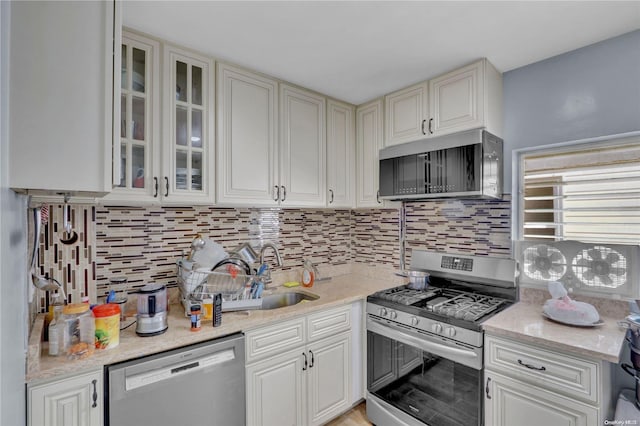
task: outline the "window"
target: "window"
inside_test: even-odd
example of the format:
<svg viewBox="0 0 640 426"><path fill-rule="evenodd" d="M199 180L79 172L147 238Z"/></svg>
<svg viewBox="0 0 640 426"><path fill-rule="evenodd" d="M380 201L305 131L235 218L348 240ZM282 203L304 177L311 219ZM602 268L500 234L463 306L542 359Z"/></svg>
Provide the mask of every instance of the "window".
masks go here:
<svg viewBox="0 0 640 426"><path fill-rule="evenodd" d="M517 210L517 228L513 228L516 239L555 241L573 240L596 243L627 244L640 244L640 137L628 137L619 139L570 144L550 148L522 151L519 156L520 186Z"/></svg>

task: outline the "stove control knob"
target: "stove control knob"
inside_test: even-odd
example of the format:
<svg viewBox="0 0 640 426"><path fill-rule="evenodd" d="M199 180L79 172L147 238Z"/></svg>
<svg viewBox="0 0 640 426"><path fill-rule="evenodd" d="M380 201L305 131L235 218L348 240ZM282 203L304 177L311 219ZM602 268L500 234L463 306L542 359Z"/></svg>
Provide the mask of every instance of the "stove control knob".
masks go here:
<svg viewBox="0 0 640 426"><path fill-rule="evenodd" d="M380 308L379 312L381 316L386 316L387 314L387 310L384 308Z"/></svg>
<svg viewBox="0 0 640 426"><path fill-rule="evenodd" d="M392 319L396 319L397 317L397 312L392 310L392 311L389 312L389 317Z"/></svg>
<svg viewBox="0 0 640 426"><path fill-rule="evenodd" d="M411 316L411 325L415 326L419 323L419 319L417 317L413 316L412 318Z"/></svg>
<svg viewBox="0 0 640 426"><path fill-rule="evenodd" d="M456 334L456 330L452 327L448 327L446 330L446 334L450 337L454 337Z"/></svg>
<svg viewBox="0 0 640 426"><path fill-rule="evenodd" d="M438 334L442 332L443 328L441 324L437 323L434 323L431 328L433 332Z"/></svg>

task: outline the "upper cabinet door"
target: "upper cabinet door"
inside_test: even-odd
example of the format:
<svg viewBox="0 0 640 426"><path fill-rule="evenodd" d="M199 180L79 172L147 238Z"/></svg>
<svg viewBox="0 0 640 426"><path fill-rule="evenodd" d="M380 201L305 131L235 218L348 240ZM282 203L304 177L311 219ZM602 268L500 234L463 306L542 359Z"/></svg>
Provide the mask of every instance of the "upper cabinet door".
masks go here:
<svg viewBox="0 0 640 426"><path fill-rule="evenodd" d="M356 116L356 170L357 176L356 203L356 207L382 207L383 203L379 198L378 185L379 187L379 151L382 147L383 131L383 104L381 99L357 107Z"/></svg>
<svg viewBox="0 0 640 426"><path fill-rule="evenodd" d="M353 208L355 196L355 135L354 106L333 100L328 100L327 109L327 206L338 208Z"/></svg>
<svg viewBox="0 0 640 426"><path fill-rule="evenodd" d="M278 180L277 81L229 65L218 63L217 68L218 90L217 97L218 101L217 186L217 204L246 204L268 206L278 205L279 184Z"/></svg>
<svg viewBox="0 0 640 426"><path fill-rule="evenodd" d="M483 98L482 72L482 63L478 62L469 66L459 69L429 81L429 86L431 97L431 103L432 119L428 126L431 134L438 135L481 126L483 109L480 102Z"/></svg>
<svg viewBox="0 0 640 426"><path fill-rule="evenodd" d="M113 74L114 65L119 69L121 24L120 2L103 1L99 2L11 2L10 52L8 60L11 92L8 102L10 113L9 140L9 187L21 192L27 190L34 194L55 194L59 192L72 192L77 195L102 196L112 190L112 159L113 143L119 143L118 133L114 136L113 108L114 80L119 88L120 73Z"/></svg>
<svg viewBox="0 0 640 426"><path fill-rule="evenodd" d="M165 82L164 87L164 175L159 187L165 203L179 203L183 202L205 204L214 204L214 118L214 77L213 61L209 58L169 46L165 46L164 57Z"/></svg>
<svg viewBox="0 0 640 426"><path fill-rule="evenodd" d="M490 132L498 136L502 134L502 76L485 58L483 60L474 63L433 79L429 81L431 117L427 126L430 134L436 136L480 127L484 127Z"/></svg>
<svg viewBox="0 0 640 426"><path fill-rule="evenodd" d="M428 117L428 93L429 89L427 83L420 83L390 94L385 96L386 137L384 142L385 146L388 146L411 141L425 137Z"/></svg>
<svg viewBox="0 0 640 426"><path fill-rule="evenodd" d="M114 162L114 173L117 177L112 193L106 196L104 201L153 201L159 198L158 180L160 150L161 144L159 126L160 118L159 43L134 33L123 32L121 48L120 127L119 143L114 152L118 161Z"/></svg>
<svg viewBox="0 0 640 426"><path fill-rule="evenodd" d="M326 198L326 181L325 162L326 152L325 121L326 101L324 97L302 89L281 83L280 88L280 196L280 203L284 206L310 206L319 207L324 206Z"/></svg>

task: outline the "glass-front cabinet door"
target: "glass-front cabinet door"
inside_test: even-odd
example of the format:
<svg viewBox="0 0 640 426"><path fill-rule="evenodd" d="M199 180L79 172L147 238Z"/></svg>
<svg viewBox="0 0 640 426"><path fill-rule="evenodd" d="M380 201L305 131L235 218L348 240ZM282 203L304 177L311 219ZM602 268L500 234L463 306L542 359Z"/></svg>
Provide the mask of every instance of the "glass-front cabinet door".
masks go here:
<svg viewBox="0 0 640 426"><path fill-rule="evenodd" d="M164 174L161 186L162 195L165 202L199 202L209 204L214 204L213 165L213 113L214 103L213 62L209 59L168 45L165 49L165 85L164 96L165 146Z"/></svg>
<svg viewBox="0 0 640 426"><path fill-rule="evenodd" d="M115 184L113 192L106 197L105 201L152 201L160 196L156 188L159 177L159 128L159 44L155 41L136 34L124 31L122 36L121 53L120 121L120 144L114 164Z"/></svg>

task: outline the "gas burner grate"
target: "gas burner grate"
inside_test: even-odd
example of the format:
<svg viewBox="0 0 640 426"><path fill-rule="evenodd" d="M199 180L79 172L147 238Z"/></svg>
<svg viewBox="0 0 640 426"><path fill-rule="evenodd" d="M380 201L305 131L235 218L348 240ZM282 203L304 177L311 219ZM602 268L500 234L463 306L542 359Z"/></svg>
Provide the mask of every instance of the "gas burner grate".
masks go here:
<svg viewBox="0 0 640 426"><path fill-rule="evenodd" d="M415 290L404 287L398 287L375 293L373 296L385 300L391 301L403 305L411 305L425 299L432 297L435 293L432 291L427 291Z"/></svg>
<svg viewBox="0 0 640 426"><path fill-rule="evenodd" d="M468 293L464 293L445 301L431 307L432 311L442 315L469 321L475 321L480 318L497 309L506 302L504 300L488 296Z"/></svg>

